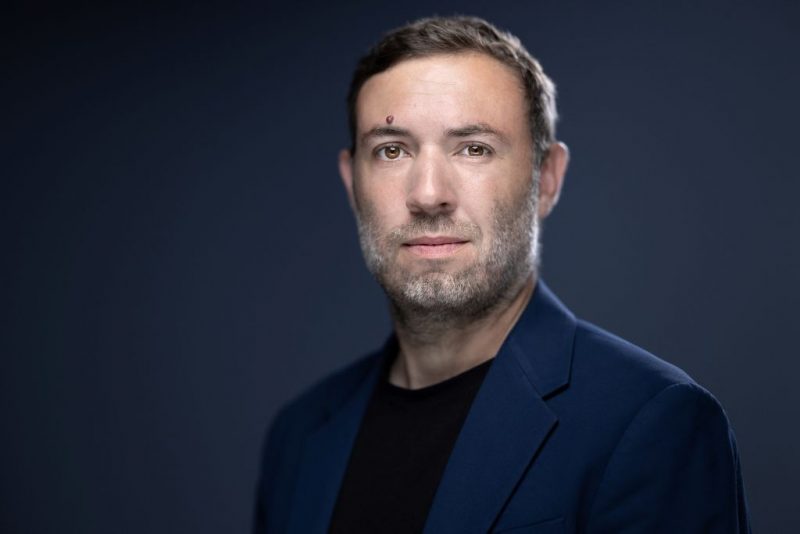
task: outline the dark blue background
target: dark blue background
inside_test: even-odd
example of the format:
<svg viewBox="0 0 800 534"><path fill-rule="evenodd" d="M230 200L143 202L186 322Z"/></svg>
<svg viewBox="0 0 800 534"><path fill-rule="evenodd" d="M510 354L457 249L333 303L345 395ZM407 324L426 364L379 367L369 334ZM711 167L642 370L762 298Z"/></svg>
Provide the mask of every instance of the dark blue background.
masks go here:
<svg viewBox="0 0 800 534"><path fill-rule="evenodd" d="M737 431L755 530L783 534L800 530L796 504L800 482L797 324L800 286L797 148L800 113L800 11L796 2L458 2L421 2L273 5L266 3L142 8L84 4L60 9L32 3L3 16L2 135L2 359L0 363L0 530L4 533L244 533L249 527L260 443L267 423L278 406L326 373L379 344L390 328L382 295L362 265L355 230L335 168L336 151L347 144L344 97L355 59L385 30L425 14L479 14L518 34L560 87L560 136L572 149L572 162L560 204L544 232L544 277L575 312L683 367L722 401Z"/></svg>

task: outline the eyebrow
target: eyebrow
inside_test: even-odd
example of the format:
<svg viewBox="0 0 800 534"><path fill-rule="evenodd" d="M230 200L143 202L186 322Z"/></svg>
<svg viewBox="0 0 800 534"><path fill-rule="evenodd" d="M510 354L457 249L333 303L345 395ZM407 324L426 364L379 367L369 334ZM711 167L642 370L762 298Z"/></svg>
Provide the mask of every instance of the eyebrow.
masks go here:
<svg viewBox="0 0 800 534"><path fill-rule="evenodd" d="M381 127L376 127L366 132L361 136L360 142L363 146L370 138L389 137L411 137L410 131L406 129L390 126L379 126Z"/></svg>
<svg viewBox="0 0 800 534"><path fill-rule="evenodd" d="M484 135L490 135L495 137L504 143L509 144L509 141L507 136L498 130L485 123L476 123L457 128L449 129L445 132L448 137L469 137L477 134Z"/></svg>
<svg viewBox="0 0 800 534"><path fill-rule="evenodd" d="M468 137L475 135L489 135L495 137L505 144L509 144L508 137L500 131L492 127L486 123L475 123L466 125L461 127L448 129L445 133L447 137L455 137L459 138ZM393 126L379 126L371 129L363 134L360 139L360 144L363 145L372 138L389 137L412 137L411 132L406 129Z"/></svg>

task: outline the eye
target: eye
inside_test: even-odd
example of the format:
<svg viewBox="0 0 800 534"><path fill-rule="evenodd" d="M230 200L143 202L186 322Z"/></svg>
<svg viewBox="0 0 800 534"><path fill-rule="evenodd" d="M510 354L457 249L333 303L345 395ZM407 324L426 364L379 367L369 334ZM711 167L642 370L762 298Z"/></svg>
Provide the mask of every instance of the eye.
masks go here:
<svg viewBox="0 0 800 534"><path fill-rule="evenodd" d="M466 155L472 157L483 157L491 155L492 152L491 149L483 145L477 144L471 144L467 145L462 149L461 154Z"/></svg>
<svg viewBox="0 0 800 534"><path fill-rule="evenodd" d="M385 161L391 161L396 160L403 156L405 150L397 145L385 145L387 146L380 147L375 153L378 158Z"/></svg>

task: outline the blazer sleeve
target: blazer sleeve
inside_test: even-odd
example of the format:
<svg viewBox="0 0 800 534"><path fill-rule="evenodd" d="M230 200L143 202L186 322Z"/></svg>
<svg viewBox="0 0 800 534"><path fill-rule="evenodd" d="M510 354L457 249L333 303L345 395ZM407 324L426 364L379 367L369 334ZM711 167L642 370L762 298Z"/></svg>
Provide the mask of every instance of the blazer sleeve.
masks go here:
<svg viewBox="0 0 800 534"><path fill-rule="evenodd" d="M610 533L620 534L657 533L750 534L750 528L735 438L723 409L710 393L694 383L671 385L656 395L643 406L626 429L609 460L589 514L586 532L593 534Z"/></svg>

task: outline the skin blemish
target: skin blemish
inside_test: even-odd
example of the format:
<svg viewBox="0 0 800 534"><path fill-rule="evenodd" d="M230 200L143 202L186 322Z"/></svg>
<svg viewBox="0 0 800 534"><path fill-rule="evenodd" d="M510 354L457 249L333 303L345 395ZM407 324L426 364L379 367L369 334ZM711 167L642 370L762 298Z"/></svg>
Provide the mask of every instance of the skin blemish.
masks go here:
<svg viewBox="0 0 800 534"><path fill-rule="evenodd" d="M394 116L393 115L389 115L385 117L387 118L385 119L387 124L392 124L394 120Z"/></svg>

